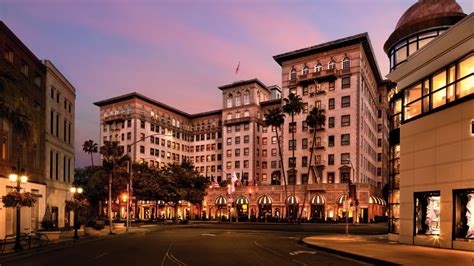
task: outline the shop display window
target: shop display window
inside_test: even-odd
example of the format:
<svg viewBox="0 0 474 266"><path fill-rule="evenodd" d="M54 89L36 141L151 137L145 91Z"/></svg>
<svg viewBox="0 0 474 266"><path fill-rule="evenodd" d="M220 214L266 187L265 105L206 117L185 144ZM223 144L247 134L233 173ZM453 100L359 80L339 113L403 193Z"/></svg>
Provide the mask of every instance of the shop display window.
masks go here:
<svg viewBox="0 0 474 266"><path fill-rule="evenodd" d="M453 199L454 209L453 207L454 215L454 239L474 239L474 188L469 189L455 190L453 192Z"/></svg>
<svg viewBox="0 0 474 266"><path fill-rule="evenodd" d="M436 192L419 192L415 193L414 201L415 205L415 234L422 235L440 235L440 191Z"/></svg>

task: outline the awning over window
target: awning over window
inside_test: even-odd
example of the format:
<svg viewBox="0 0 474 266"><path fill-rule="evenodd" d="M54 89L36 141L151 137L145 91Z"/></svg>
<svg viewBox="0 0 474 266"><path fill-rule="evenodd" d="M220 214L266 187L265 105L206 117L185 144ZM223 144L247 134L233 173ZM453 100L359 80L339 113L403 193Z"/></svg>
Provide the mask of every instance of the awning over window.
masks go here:
<svg viewBox="0 0 474 266"><path fill-rule="evenodd" d="M324 205L325 203L325 199L322 195L318 194L316 194L316 196L315 194L311 200L311 205Z"/></svg>
<svg viewBox="0 0 474 266"><path fill-rule="evenodd" d="M382 205L386 205L386 201L382 198L375 196L370 196L369 203L372 204Z"/></svg>
<svg viewBox="0 0 474 266"><path fill-rule="evenodd" d="M236 202L235 200L236 205L244 205L244 204L248 205L249 203L249 201L247 197L243 196L239 196L236 200Z"/></svg>
<svg viewBox="0 0 474 266"><path fill-rule="evenodd" d="M297 197L293 195L289 195L291 196L288 196L287 200L286 200L289 206L290 205L295 205L299 204L299 201Z"/></svg>
<svg viewBox="0 0 474 266"><path fill-rule="evenodd" d="M336 204L342 205L344 201L348 200L349 198L347 194L341 194L341 195L337 197L336 202Z"/></svg>
<svg viewBox="0 0 474 266"><path fill-rule="evenodd" d="M270 197L266 195L262 196L257 200L259 201L257 201L259 205L271 205L272 203L272 201Z"/></svg>
<svg viewBox="0 0 474 266"><path fill-rule="evenodd" d="M227 200L226 198L222 196L218 196L215 201L215 205L218 206L225 206L227 204Z"/></svg>

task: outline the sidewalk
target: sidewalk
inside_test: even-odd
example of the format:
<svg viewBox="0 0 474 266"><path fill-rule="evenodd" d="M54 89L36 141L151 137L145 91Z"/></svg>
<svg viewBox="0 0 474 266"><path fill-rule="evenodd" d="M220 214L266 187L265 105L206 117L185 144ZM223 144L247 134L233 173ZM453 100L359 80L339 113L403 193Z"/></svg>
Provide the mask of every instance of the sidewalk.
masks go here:
<svg viewBox="0 0 474 266"><path fill-rule="evenodd" d="M381 265L415 265L419 266L424 265L464 265L462 266L474 265L474 252L447 249L426 247L411 245L400 244L393 242L389 242L386 235L370 236L350 236L347 238L343 235L336 235L334 236L317 236L307 237L302 240L304 243L317 249L346 256L354 257L370 263Z"/></svg>

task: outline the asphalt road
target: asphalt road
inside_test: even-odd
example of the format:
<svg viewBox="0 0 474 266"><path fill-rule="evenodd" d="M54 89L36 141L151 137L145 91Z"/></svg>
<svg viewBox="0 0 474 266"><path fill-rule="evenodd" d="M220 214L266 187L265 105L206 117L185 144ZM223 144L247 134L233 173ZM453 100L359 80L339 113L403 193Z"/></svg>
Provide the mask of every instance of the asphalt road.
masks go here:
<svg viewBox="0 0 474 266"><path fill-rule="evenodd" d="M184 226L161 226L151 227L148 232L114 236L93 241L85 241L59 249L45 252L1 263L1 266L16 265L28 266L75 265L112 265L116 266L123 265L141 266L146 265L339 265L361 265L365 263L348 258L315 250L300 244L299 240L303 237L318 234L344 233L344 226L338 225L293 225L223 224L195 224ZM351 227L350 232L356 234L380 234L386 232L386 227L370 225Z"/></svg>

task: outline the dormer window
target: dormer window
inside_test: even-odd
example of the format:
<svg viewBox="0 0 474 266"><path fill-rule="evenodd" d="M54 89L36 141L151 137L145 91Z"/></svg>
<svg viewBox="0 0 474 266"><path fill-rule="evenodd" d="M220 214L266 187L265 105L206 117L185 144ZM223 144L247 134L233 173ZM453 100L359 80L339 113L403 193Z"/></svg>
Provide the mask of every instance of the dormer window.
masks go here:
<svg viewBox="0 0 474 266"><path fill-rule="evenodd" d="M343 59L342 64L342 69L350 69L350 59L347 57Z"/></svg>
<svg viewBox="0 0 474 266"><path fill-rule="evenodd" d="M333 60L331 60L328 65L328 69L335 69L336 67L336 62Z"/></svg>
<svg viewBox="0 0 474 266"><path fill-rule="evenodd" d="M323 69L322 65L319 63L315 66L315 72L321 72Z"/></svg>
<svg viewBox="0 0 474 266"><path fill-rule="evenodd" d="M302 75L305 75L309 73L309 68L305 65L302 71Z"/></svg>
<svg viewBox="0 0 474 266"><path fill-rule="evenodd" d="M296 80L297 73L296 69L293 68L290 72L290 80Z"/></svg>

